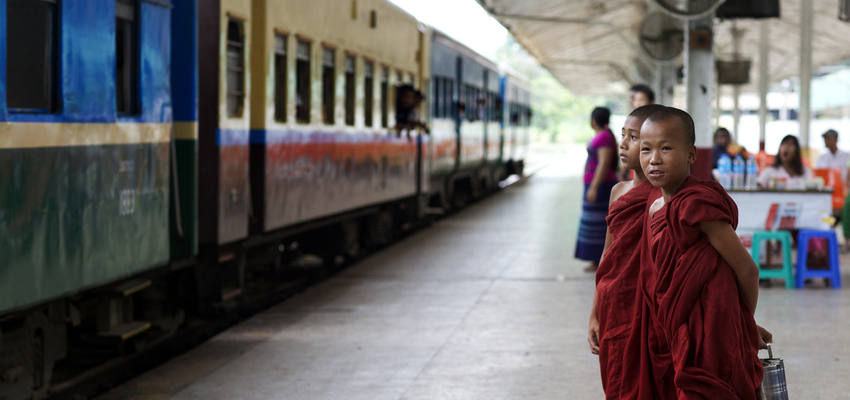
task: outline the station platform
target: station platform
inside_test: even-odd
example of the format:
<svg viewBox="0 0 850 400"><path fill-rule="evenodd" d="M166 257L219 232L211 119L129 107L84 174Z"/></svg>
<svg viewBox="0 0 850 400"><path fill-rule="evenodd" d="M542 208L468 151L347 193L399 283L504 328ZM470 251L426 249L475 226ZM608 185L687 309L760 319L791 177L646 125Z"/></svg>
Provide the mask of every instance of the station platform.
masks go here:
<svg viewBox="0 0 850 400"><path fill-rule="evenodd" d="M479 399L603 399L597 358L590 353L586 340L587 321L594 288L594 275L582 271L583 262L572 259L581 197L580 169L557 161L525 181L514 185L391 246L336 275L218 335L202 345L102 395L101 399ZM842 399L850 390L846 377L850 374L850 291L812 288L788 291L777 285L762 289L756 320L775 334L775 351L785 359L790 394L793 399Z"/></svg>

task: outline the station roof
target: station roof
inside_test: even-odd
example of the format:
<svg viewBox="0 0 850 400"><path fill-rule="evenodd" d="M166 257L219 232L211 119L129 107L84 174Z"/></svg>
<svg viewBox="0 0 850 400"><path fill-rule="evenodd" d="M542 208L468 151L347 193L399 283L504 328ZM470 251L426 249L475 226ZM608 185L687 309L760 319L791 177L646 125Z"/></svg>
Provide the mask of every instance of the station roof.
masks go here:
<svg viewBox="0 0 850 400"><path fill-rule="evenodd" d="M652 6L649 1L635 0L477 0L484 8L509 30L521 45L546 68L568 89L578 94L623 94L632 83L649 83L656 64L642 52L638 43L639 26ZM769 24L769 67L770 83L798 75L800 46L800 0L780 0L781 17L763 20L739 19L734 23L741 34L739 53L744 58L751 60L750 81L741 91L756 91L758 76L759 24L765 21ZM850 23L839 20L836 0L813 0L814 21L813 28L813 70L850 59ZM718 20L714 24L714 49L716 58L732 59L732 38L733 20ZM674 64L682 65L682 56Z"/></svg>

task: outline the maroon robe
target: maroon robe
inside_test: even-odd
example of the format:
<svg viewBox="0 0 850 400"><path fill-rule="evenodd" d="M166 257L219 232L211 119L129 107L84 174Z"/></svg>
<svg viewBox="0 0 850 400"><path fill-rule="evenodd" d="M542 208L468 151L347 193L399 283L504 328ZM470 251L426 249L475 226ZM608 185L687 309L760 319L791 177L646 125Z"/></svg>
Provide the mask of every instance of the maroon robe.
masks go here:
<svg viewBox="0 0 850 400"><path fill-rule="evenodd" d="M648 220L643 250L647 260L651 262L653 276L647 279L646 302L654 324L649 328L666 341L671 356L676 394L679 399L755 399L757 389L761 382L763 370L758 357L758 331L752 314L743 303L734 271L712 246L698 224L704 221L725 221L735 227L737 223L737 206L720 185L712 181L701 181L689 176L675 195Z"/></svg>
<svg viewBox="0 0 850 400"><path fill-rule="evenodd" d="M596 273L597 315L599 326L599 360L603 388L608 399L621 399L625 390L633 385L624 381L623 356L634 321L634 306L638 274L640 266L640 253L638 245L643 232L646 210L647 198L654 189L647 181L634 187L611 204L607 218L607 224L611 241L603 257Z"/></svg>

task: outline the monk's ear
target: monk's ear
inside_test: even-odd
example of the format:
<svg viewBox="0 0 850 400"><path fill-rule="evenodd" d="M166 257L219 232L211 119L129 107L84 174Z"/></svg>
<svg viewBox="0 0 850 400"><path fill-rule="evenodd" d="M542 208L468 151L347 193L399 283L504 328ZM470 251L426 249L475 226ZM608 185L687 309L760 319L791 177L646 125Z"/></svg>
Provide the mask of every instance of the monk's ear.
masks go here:
<svg viewBox="0 0 850 400"><path fill-rule="evenodd" d="M691 145L689 149L688 160L689 165L694 164L696 159L696 151L695 146Z"/></svg>

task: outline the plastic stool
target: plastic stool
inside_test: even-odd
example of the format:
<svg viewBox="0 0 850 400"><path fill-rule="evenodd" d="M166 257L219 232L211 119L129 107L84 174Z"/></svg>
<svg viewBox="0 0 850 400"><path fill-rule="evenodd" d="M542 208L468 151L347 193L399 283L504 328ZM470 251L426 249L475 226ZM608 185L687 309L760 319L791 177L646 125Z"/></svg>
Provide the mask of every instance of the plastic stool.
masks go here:
<svg viewBox="0 0 850 400"><path fill-rule="evenodd" d="M785 280L785 286L789 289L794 288L795 283L794 279L792 258L791 255L791 234L787 231L761 231L754 232L752 241L751 252L754 261L759 269L759 278L781 278ZM761 242L768 240L775 240L781 241L782 253L782 269L762 269L760 261Z"/></svg>
<svg viewBox="0 0 850 400"><path fill-rule="evenodd" d="M837 289L841 287L841 275L839 261L839 250L837 242L837 236L835 232L831 230L812 230L804 229L799 231L798 238L797 270L796 279L796 287L801 289L804 285L805 279L812 278L830 278L830 283L832 288ZM828 240L829 265L829 270L811 270L807 269L807 260L809 240L813 238L825 238Z"/></svg>

